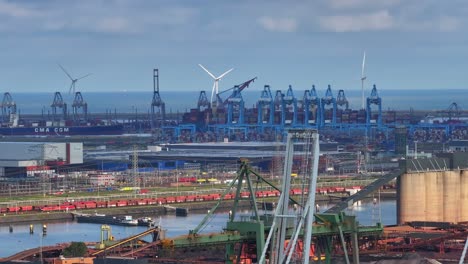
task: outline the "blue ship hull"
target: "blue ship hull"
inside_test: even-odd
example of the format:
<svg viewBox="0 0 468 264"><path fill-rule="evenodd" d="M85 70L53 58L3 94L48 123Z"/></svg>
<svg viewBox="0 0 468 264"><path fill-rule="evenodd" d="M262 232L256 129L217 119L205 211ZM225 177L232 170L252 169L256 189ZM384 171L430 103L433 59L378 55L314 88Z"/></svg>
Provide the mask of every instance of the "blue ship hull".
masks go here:
<svg viewBox="0 0 468 264"><path fill-rule="evenodd" d="M0 135L7 136L79 136L102 135L123 135L124 130L122 125L109 125L107 126L61 126L39 127L0 127Z"/></svg>

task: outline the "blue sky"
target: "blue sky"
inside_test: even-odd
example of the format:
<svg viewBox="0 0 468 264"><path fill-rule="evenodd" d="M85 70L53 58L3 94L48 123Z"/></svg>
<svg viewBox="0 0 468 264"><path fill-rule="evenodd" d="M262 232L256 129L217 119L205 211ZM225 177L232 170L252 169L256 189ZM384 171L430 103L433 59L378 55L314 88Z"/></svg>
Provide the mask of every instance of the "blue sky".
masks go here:
<svg viewBox="0 0 468 264"><path fill-rule="evenodd" d="M76 1L46 0L38 1L32 0L16 1L0 0L0 92L56 91L67 92L70 82L57 65L62 64L75 78L89 73L94 74L78 82L77 87L81 92L100 91L152 91L152 68L160 68L160 92L180 90L211 90L212 80L197 64L202 64L217 76L231 68L235 69L220 82L220 91L256 76L259 78L250 89L260 91L265 83L275 89L286 89L289 84L301 92L315 84L318 89L325 90L328 83L335 89L359 90L363 51L367 52L366 69L366 91L375 83L381 89L466 89L468 81L468 2L464 0L380 0L253 1L241 0L236 1L120 0L88 0Z"/></svg>

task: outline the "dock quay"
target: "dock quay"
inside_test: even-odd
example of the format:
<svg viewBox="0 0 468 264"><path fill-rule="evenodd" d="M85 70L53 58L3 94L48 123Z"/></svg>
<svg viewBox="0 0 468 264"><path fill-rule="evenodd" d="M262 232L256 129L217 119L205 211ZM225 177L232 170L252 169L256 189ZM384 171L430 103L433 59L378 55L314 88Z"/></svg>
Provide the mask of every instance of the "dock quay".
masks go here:
<svg viewBox="0 0 468 264"><path fill-rule="evenodd" d="M187 216L189 211L189 209L188 208L176 207L168 205L165 205L164 208L166 213L171 212L175 212L175 215L178 216Z"/></svg>

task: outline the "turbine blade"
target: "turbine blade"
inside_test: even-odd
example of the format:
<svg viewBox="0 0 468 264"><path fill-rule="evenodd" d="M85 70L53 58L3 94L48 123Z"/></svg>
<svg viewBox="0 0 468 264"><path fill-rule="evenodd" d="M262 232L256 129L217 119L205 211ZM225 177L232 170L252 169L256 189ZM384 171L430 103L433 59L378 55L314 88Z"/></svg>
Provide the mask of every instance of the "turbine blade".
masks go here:
<svg viewBox="0 0 468 264"><path fill-rule="evenodd" d="M234 69L235 68L233 68L229 70L224 73L217 78L217 79L221 79L222 78Z"/></svg>
<svg viewBox="0 0 468 264"><path fill-rule="evenodd" d="M58 64L58 65L63 71L70 79L71 80L73 81L73 78L71 76L65 69L62 65Z"/></svg>
<svg viewBox="0 0 468 264"><path fill-rule="evenodd" d="M361 79L364 78L364 74L365 64L366 54L364 50L364 52L362 64L362 70Z"/></svg>
<svg viewBox="0 0 468 264"><path fill-rule="evenodd" d="M92 73L88 73L90 74L87 74L83 76L76 79L76 81L82 79L91 75L92 75Z"/></svg>
<svg viewBox="0 0 468 264"><path fill-rule="evenodd" d="M198 65L204 70L214 79L215 79L217 78L202 65L200 64Z"/></svg>

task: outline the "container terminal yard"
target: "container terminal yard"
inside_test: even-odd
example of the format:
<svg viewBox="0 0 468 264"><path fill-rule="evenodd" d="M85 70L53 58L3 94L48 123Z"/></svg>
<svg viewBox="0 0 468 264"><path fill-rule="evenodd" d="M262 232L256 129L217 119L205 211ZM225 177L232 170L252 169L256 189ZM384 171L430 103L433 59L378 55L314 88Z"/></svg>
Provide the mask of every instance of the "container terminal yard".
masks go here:
<svg viewBox="0 0 468 264"><path fill-rule="evenodd" d="M451 103L444 109L425 111L410 108L404 111L384 110L387 106L391 108L391 103L385 103L385 98L380 97L376 84L362 103L362 109L351 109L344 90L334 91L330 85L326 88L323 97L319 96L320 89L313 85L311 89L301 90L294 90L292 86L285 90L273 90L269 85L265 85L253 107L249 108L243 98L243 91L254 85L256 77L218 93L210 100L205 91L200 91L198 100L194 102L194 107L185 113L167 113L164 98L164 92L159 87L159 69L153 69L153 87L152 100L147 104L148 113L123 113L118 109L108 110L104 113L88 113L92 106L85 101L86 94L75 92L72 104L66 102L60 92L55 92L51 97L51 104L43 108L42 113L23 115L19 114L21 106L15 103L14 94L5 91L0 106L2 113L0 135L7 136L85 136L135 134L150 134L155 142L203 142L224 141L226 137L231 141L283 141L287 128L311 128L320 130L322 139L341 141L365 141L369 144L389 149L394 147L394 136L399 129L405 128L408 140L422 142L448 142L452 140L467 140L467 121L468 113L456 102Z"/></svg>
<svg viewBox="0 0 468 264"><path fill-rule="evenodd" d="M456 262L466 254L468 214L467 183L468 113L454 103L439 111L383 111L383 101L375 85L364 103L364 109L351 110L343 89L335 97L329 85L323 97L319 97L314 86L300 97L295 96L292 87L274 92L266 84L254 108L246 108L241 92L254 83L254 78L214 95L214 100L209 100L205 91L201 91L196 107L183 114L167 114L163 94L159 89L159 72L156 68L153 72L153 95L148 114L109 112L91 115L83 94L76 91L71 112L59 92L54 93L50 112L34 115L21 115L10 93L5 93L1 104L2 114L0 149L0 193L4 202L0 202L0 224L18 221L17 215L70 218L73 212L124 208L133 212L147 208L210 208L205 218L194 230L187 230L187 235L173 238L165 237L160 226L119 241L113 241L104 225L100 242L89 248L87 256L99 259L112 256L124 258L130 256L156 263L354 263L377 260L381 257L402 258L404 252L417 252L421 258ZM387 188L393 190L397 205L397 226L385 227L378 222L371 226L360 226L354 217L342 211L363 199L374 199L376 204ZM29 250L4 259L22 261L51 260L60 255L68 243L45 248ZM222 232L207 234L200 232L219 207L230 208L230 217ZM316 199L335 199L335 205L325 211L316 210ZM243 206L251 209L247 218L236 212ZM265 199L270 209L263 208L258 202ZM22 195L33 198L27 200L14 199ZM162 192L160 186L171 191Z"/></svg>

